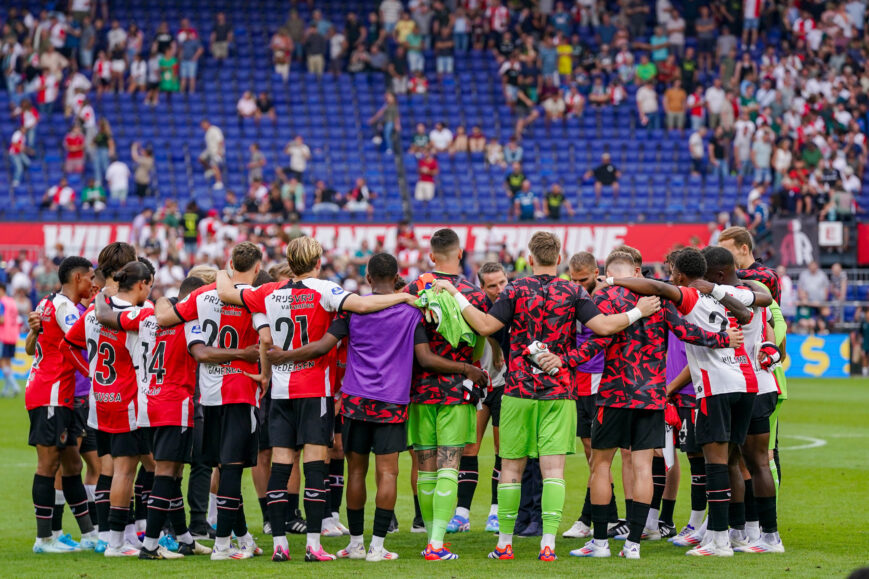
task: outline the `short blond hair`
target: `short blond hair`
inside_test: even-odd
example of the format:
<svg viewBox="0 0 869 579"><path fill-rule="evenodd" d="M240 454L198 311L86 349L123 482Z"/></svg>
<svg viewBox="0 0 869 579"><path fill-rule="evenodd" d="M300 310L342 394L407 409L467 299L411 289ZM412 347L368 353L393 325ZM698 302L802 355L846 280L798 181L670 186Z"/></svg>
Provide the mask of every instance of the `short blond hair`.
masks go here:
<svg viewBox="0 0 869 579"><path fill-rule="evenodd" d="M613 252L620 252L629 254L631 256L633 263L635 267L642 267L643 263L642 255L640 251L634 247L623 244L613 249Z"/></svg>
<svg viewBox="0 0 869 579"><path fill-rule="evenodd" d="M275 280L279 281L288 280L293 278L293 273L288 264L286 263L283 263L272 266L269 270L269 275Z"/></svg>
<svg viewBox="0 0 869 579"><path fill-rule="evenodd" d="M545 266L553 266L557 264L561 249L561 242L559 238L551 232L543 231L538 231L533 235L528 244L528 250L534 258L538 265Z"/></svg>
<svg viewBox="0 0 869 579"><path fill-rule="evenodd" d="M635 260L633 255L626 251L612 251L608 256L604 267L608 269L613 263L622 263L635 268Z"/></svg>
<svg viewBox="0 0 869 579"><path fill-rule="evenodd" d="M581 251L572 256L569 261L569 269L573 272L577 272L588 269L591 270L598 270L597 262L593 254L585 251Z"/></svg>
<svg viewBox="0 0 869 579"><path fill-rule="evenodd" d="M194 266L188 273L188 277L196 277L209 284L216 282L217 268L203 264Z"/></svg>
<svg viewBox="0 0 869 579"><path fill-rule="evenodd" d="M749 252L753 252L754 246L753 239L751 234L745 227L733 226L728 228L727 228L720 233L718 239L719 243L722 241L732 240L738 248L744 245L748 246Z"/></svg>
<svg viewBox="0 0 869 579"><path fill-rule="evenodd" d="M315 239L308 236L302 236L290 241L287 247L287 262L294 275L298 276L312 271L322 256L322 245Z"/></svg>

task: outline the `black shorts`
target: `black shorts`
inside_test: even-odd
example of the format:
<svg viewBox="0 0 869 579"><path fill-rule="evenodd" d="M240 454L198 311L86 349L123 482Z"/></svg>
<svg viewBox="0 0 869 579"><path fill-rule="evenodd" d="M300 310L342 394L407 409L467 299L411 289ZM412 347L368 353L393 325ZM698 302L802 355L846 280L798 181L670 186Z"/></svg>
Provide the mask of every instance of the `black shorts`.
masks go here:
<svg viewBox="0 0 869 579"><path fill-rule="evenodd" d="M270 396L265 396L260 402L260 406L257 411L259 426L258 450L261 452L272 448L268 427L268 415L270 410L271 402Z"/></svg>
<svg viewBox="0 0 869 579"><path fill-rule="evenodd" d="M382 455L403 452L407 447L407 431L405 422L395 423L379 423L352 419L344 417L342 433L343 446L345 454L352 453L367 455L372 452L376 455Z"/></svg>
<svg viewBox="0 0 869 579"><path fill-rule="evenodd" d="M87 425L89 413L89 400L87 396L75 397L74 407L77 423L77 428L80 428L82 438L79 449L81 453L92 452L97 450L96 441L96 431Z"/></svg>
<svg viewBox="0 0 869 579"><path fill-rule="evenodd" d="M688 407L678 407L677 409L681 422L681 427L678 437L679 449L684 453L689 454L702 453L702 447L697 444L695 433L696 409Z"/></svg>
<svg viewBox="0 0 869 579"><path fill-rule="evenodd" d="M754 403L756 397L756 393L728 393L699 398L695 428L696 443L701 446L711 443L723 443L728 442L740 445L744 443L752 416Z"/></svg>
<svg viewBox="0 0 869 579"><path fill-rule="evenodd" d="M159 81L157 82L147 82L146 87L148 91L153 91L158 90L160 85Z"/></svg>
<svg viewBox="0 0 869 579"><path fill-rule="evenodd" d="M597 408L594 395L581 396L576 400L577 410L577 431L576 435L581 438L591 438L592 428L592 423L597 412Z"/></svg>
<svg viewBox="0 0 869 579"><path fill-rule="evenodd" d="M158 426L150 429L152 442L154 461L166 461L182 463L190 463L192 459L193 439L193 428L178 426Z"/></svg>
<svg viewBox="0 0 869 579"><path fill-rule="evenodd" d="M343 415L339 413L334 416L334 434L338 435L342 434L343 430L343 426L346 420Z"/></svg>
<svg viewBox="0 0 869 579"><path fill-rule="evenodd" d="M128 432L116 433L109 433L101 431L96 431L96 440L97 452L100 457L108 455L112 457L128 457L146 455L151 452L150 435L149 429L143 428Z"/></svg>
<svg viewBox="0 0 869 579"><path fill-rule="evenodd" d="M504 390L504 386L495 388L490 392L488 392L482 403L488 407L490 412L492 425L494 428L498 428L500 423L500 418L501 406Z"/></svg>
<svg viewBox="0 0 869 579"><path fill-rule="evenodd" d="M752 435L760 435L770 433L770 418L776 407L778 400L778 393L776 392L762 394L756 395L752 415L747 434Z"/></svg>
<svg viewBox="0 0 869 579"><path fill-rule="evenodd" d="M306 444L331 447L334 435L334 403L332 397L308 397L310 398L278 399L272 399L269 420L270 438L273 447L287 448L299 450Z"/></svg>
<svg viewBox="0 0 869 579"><path fill-rule="evenodd" d="M77 446L80 432L74 410L64 406L43 406L29 410L30 426L28 444L32 446L53 446L62 450L69 446Z"/></svg>
<svg viewBox="0 0 869 579"><path fill-rule="evenodd" d="M226 464L240 464L244 467L256 466L258 451L258 426L255 407L249 404L237 403L220 406L204 406L204 418L201 462L213 467Z"/></svg>
<svg viewBox="0 0 869 579"><path fill-rule="evenodd" d="M699 38L698 41L698 54L711 54L715 52L716 39L712 38Z"/></svg>
<svg viewBox="0 0 869 579"><path fill-rule="evenodd" d="M12 343L12 344L3 343L0 347L0 358L5 359L13 359L15 356L16 348L16 344Z"/></svg>
<svg viewBox="0 0 869 579"><path fill-rule="evenodd" d="M605 449L618 448L637 450L657 449L665 447L665 423L663 410L651 410L605 407L598 407L596 416L592 423L591 432L591 444L593 449L601 450Z"/></svg>

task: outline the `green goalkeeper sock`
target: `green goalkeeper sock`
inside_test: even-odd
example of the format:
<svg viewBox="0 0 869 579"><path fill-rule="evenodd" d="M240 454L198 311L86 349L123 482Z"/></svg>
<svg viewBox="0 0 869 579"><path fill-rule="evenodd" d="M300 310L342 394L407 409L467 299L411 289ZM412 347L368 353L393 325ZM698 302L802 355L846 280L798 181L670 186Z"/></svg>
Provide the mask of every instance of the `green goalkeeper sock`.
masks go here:
<svg viewBox="0 0 869 579"><path fill-rule="evenodd" d="M433 519L430 543L434 549L441 549L447 525L453 517L457 503L458 479L458 470L451 468L441 468L437 472L435 493L433 499Z"/></svg>
<svg viewBox="0 0 869 579"><path fill-rule="evenodd" d="M499 540L499 548L503 548L512 541L512 536L514 532L517 517L521 498L521 483L500 483L498 486L498 509L499 531L500 535Z"/></svg>
<svg viewBox="0 0 869 579"><path fill-rule="evenodd" d="M564 479L556 478L544 478L543 483L542 496L541 500L543 532L544 535L556 535L561 521L566 492Z"/></svg>
<svg viewBox="0 0 869 579"><path fill-rule="evenodd" d="M433 523L433 502L437 480L437 473L432 471L424 471L420 470L418 474L417 484L418 498L421 514L430 540Z"/></svg>

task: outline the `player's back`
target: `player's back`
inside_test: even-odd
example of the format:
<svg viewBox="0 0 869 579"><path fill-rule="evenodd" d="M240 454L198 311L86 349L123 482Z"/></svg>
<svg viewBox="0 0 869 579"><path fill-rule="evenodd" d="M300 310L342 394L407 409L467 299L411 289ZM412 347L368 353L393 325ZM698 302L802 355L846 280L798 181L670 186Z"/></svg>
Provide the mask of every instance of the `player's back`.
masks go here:
<svg viewBox="0 0 869 579"><path fill-rule="evenodd" d="M140 427L171 425L193 426L193 397L196 384L196 362L187 349L188 334L194 326L198 327L197 322L189 322L185 324L168 327L155 326L154 345L148 358L148 383L143 392L145 401L144 405L140 402L138 422Z"/></svg>
<svg viewBox="0 0 869 579"><path fill-rule="evenodd" d="M36 351L25 391L25 405L28 410L45 405L58 405L72 407L75 387L75 368L70 364L66 363L60 349L60 344L67 332L78 321L80 314L75 304L60 292L44 297L37 307L42 325L42 330L36 342Z"/></svg>
<svg viewBox="0 0 869 579"><path fill-rule="evenodd" d="M260 342L251 313L245 307L222 303L217 294L216 284L212 283L195 290L174 306L176 312L183 321L198 321L199 328L193 328L189 345L202 342L205 346L232 349L243 349ZM223 364L200 364L199 381L202 404L208 406L237 403L259 405L259 384L243 373L258 373L257 363L238 360Z"/></svg>

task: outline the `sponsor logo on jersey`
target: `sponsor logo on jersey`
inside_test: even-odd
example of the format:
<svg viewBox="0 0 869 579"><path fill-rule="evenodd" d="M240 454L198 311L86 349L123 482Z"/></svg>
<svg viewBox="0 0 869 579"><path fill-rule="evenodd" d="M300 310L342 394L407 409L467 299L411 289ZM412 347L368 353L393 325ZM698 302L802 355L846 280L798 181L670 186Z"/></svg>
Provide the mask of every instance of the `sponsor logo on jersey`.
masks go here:
<svg viewBox="0 0 869 579"><path fill-rule="evenodd" d="M71 313L66 315L64 319L64 323L68 326L71 326L75 324L75 323L79 318L78 314L73 313Z"/></svg>
<svg viewBox="0 0 869 579"><path fill-rule="evenodd" d="M332 294L335 295L339 295L346 292L340 286L336 286L331 289Z"/></svg>

